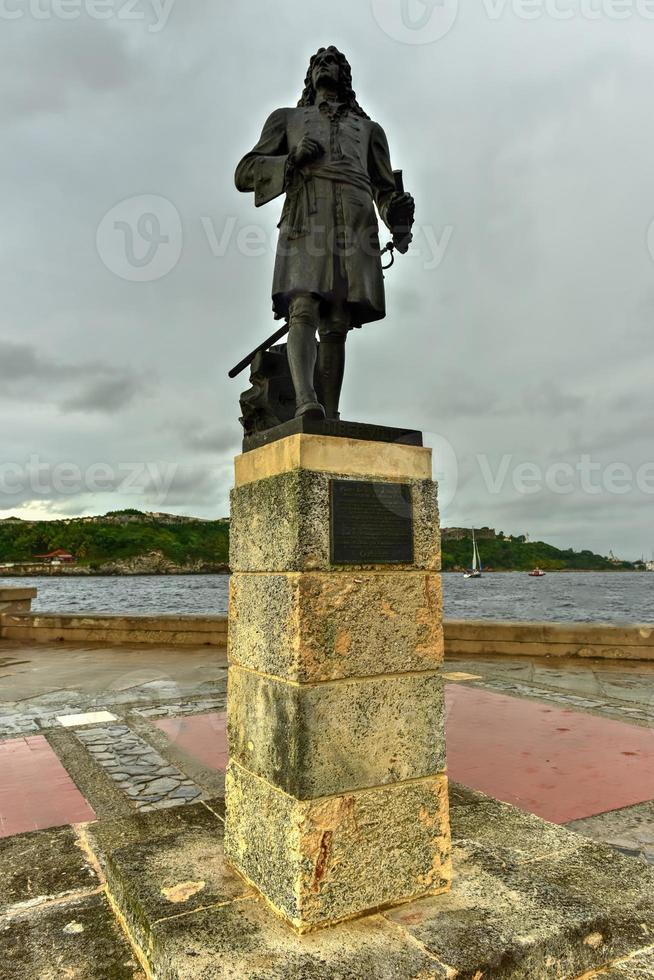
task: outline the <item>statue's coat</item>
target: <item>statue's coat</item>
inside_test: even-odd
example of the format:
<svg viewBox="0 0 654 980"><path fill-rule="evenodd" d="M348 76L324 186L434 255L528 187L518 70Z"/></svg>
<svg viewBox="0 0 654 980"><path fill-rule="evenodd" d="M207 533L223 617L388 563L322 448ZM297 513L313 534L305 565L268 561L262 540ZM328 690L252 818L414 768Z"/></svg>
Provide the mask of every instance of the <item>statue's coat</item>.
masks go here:
<svg viewBox="0 0 654 980"><path fill-rule="evenodd" d="M278 319L287 315L289 299L297 293L314 293L328 301L336 299L348 303L355 326L385 317L385 298L375 202L385 224L389 205L396 191L386 136L379 124L355 114L343 104L336 110L324 103L313 106L275 110L266 122L260 140L238 165L235 179L238 190L255 193L255 204L259 207L286 192L286 199L282 214L273 283L273 308ZM305 135L320 142L326 153L297 173L289 163L289 156Z"/></svg>

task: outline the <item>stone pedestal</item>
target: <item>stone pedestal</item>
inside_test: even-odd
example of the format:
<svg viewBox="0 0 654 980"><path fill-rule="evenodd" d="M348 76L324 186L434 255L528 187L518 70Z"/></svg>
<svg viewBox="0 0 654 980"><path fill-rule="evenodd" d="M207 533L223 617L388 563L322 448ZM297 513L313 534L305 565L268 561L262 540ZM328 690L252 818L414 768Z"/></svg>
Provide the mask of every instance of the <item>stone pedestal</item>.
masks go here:
<svg viewBox="0 0 654 980"><path fill-rule="evenodd" d="M231 512L231 586L229 628L229 761L225 853L238 872L264 896L272 907L300 931L327 925L385 906L448 890L451 874L441 665L443 654L439 535L436 487L431 478L431 452L423 447L299 433L238 456ZM353 511L348 499L361 493L371 495L376 506ZM400 497L405 501L408 513L383 515ZM336 491L347 503L335 510Z"/></svg>

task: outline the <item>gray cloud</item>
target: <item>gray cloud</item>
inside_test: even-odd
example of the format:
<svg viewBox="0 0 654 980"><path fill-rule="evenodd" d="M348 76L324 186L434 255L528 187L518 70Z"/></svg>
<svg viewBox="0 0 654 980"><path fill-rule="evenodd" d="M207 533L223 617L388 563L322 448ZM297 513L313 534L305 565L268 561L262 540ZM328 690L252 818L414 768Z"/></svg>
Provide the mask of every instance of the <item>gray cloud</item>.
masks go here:
<svg viewBox="0 0 654 980"><path fill-rule="evenodd" d="M535 384L526 389L523 394L523 403L527 411L538 414L542 414L550 418L555 418L564 414L579 412L586 403L582 397L573 393L564 391L554 382L547 380Z"/></svg>
<svg viewBox="0 0 654 980"><path fill-rule="evenodd" d="M34 381L53 381L68 380L83 374L86 369L82 366L74 366L47 359L33 346L26 344L0 340L0 380L5 384L14 384L23 380Z"/></svg>
<svg viewBox="0 0 654 980"><path fill-rule="evenodd" d="M86 387L77 395L64 400L60 405L61 412L91 412L110 413L122 410L129 403L143 394L145 383L144 379L139 377L126 377L101 381L94 385Z"/></svg>
<svg viewBox="0 0 654 980"><path fill-rule="evenodd" d="M24 123L27 118L62 114L83 96L99 98L117 89L128 89L138 76L146 71L146 64L137 57L128 37L109 21L100 21L82 17L75 21L61 21L55 17L39 20L26 16L21 19L3 23L4 56L0 61L0 79L4 93L0 118ZM49 5L43 4L42 9L47 10Z"/></svg>
<svg viewBox="0 0 654 980"><path fill-rule="evenodd" d="M197 419L192 421L179 422L173 423L173 428L178 429L181 442L187 449L217 456L225 454L235 455L240 452L241 434L235 428L230 420L223 424L207 427L205 420Z"/></svg>
<svg viewBox="0 0 654 980"><path fill-rule="evenodd" d="M84 412L112 413L122 410L135 399L149 392L152 380L148 375L96 362L73 364L46 357L30 345L0 341L0 397L36 401L52 401L63 413Z"/></svg>
<svg viewBox="0 0 654 980"><path fill-rule="evenodd" d="M214 468L195 466L187 466L177 469L163 489L161 483L157 480L151 480L144 486L144 499L165 507L204 507L213 505L217 499L218 487L218 480Z"/></svg>

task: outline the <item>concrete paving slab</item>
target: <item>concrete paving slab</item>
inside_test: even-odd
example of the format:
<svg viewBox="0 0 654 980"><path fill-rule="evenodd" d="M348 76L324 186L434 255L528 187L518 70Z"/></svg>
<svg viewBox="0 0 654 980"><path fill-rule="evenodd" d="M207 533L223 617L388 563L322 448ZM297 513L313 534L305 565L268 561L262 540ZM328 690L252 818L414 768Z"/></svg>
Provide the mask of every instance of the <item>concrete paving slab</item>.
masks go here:
<svg viewBox="0 0 654 980"><path fill-rule="evenodd" d="M256 900L241 900L222 907L175 919L169 919L154 925L152 937L152 959L161 980L290 980L430 980L448 976L434 957L379 916L300 937Z"/></svg>
<svg viewBox="0 0 654 980"><path fill-rule="evenodd" d="M226 863L223 850L224 823L206 808L196 813L194 820L172 834L170 824L162 836L128 845L113 851L104 857L109 890L119 902L121 910L141 947L148 950L151 940L151 927L156 923L207 908L225 905L239 898L252 897L255 893Z"/></svg>
<svg viewBox="0 0 654 980"><path fill-rule="evenodd" d="M654 869L645 864L623 856L609 846L585 840L581 847L570 853L552 854L538 863L539 876L553 886L591 904L600 903L623 943L633 934L632 950L643 947L643 938L654 937Z"/></svg>
<svg viewBox="0 0 654 980"><path fill-rule="evenodd" d="M104 896L97 895L74 902L49 906L35 912L0 922L0 980L60 980L64 977L79 980L145 980L145 975L139 966L133 950L120 930Z"/></svg>
<svg viewBox="0 0 654 980"><path fill-rule="evenodd" d="M132 814L102 821L89 825L86 829L93 850L97 856L102 867L106 870L105 856L129 846L197 830L205 830L208 834L215 833L222 837L222 829L217 829L216 819L220 823L225 823L216 804L224 805L224 800L219 801L208 801L181 808Z"/></svg>
<svg viewBox="0 0 654 980"><path fill-rule="evenodd" d="M606 916L599 905L593 906L549 886L531 866L525 871L497 859L487 850L467 845L454 847L455 874L452 891L449 895L401 907L384 914L386 918L408 933L447 968L448 976L466 978L483 977L509 979L570 980L615 958L609 942Z"/></svg>
<svg viewBox="0 0 654 980"><path fill-rule="evenodd" d="M30 644L26 642L2 640L2 656L28 662L28 668L3 682L3 699L12 700L38 697L55 690L76 690L83 695L104 694L112 689L116 692L157 679L163 679L186 689L197 684L226 679L226 652L218 648L195 647L125 646L61 643Z"/></svg>
<svg viewBox="0 0 654 980"><path fill-rule="evenodd" d="M56 896L96 887L99 883L97 876L87 857L79 845L79 840L74 830L68 826L56 829L21 835L0 841L0 916L7 913L10 908L28 903L42 903Z"/></svg>
<svg viewBox="0 0 654 980"><path fill-rule="evenodd" d="M453 779L477 787L522 809L561 823L654 798L654 734L651 730L573 711L451 684L447 688L448 768ZM225 771L228 759L224 712L161 720L155 723L190 756L219 771Z"/></svg>
<svg viewBox="0 0 654 980"><path fill-rule="evenodd" d="M654 800L639 805L609 812L582 820L574 821L567 825L570 830L594 840L606 843L626 854L654 864Z"/></svg>
<svg viewBox="0 0 654 980"><path fill-rule="evenodd" d="M520 865L542 860L550 855L571 853L582 846L583 840L578 834L546 822L537 817L504 803L476 793L470 793L467 800L463 796L453 804L451 798L450 815L453 838L461 842L469 840L489 849L497 856ZM453 792L457 792L456 783Z"/></svg>
<svg viewBox="0 0 654 980"><path fill-rule="evenodd" d="M488 834L488 812L495 804L481 801L453 807L453 836L457 842L454 855L455 875L451 896L405 906L386 914L404 928L452 969L452 976L562 978L577 977L602 961L611 962L647 946L654 934L654 875L651 869L623 857L608 847L584 843L570 850L571 835L531 817L509 812L512 808L498 807L497 816L506 815L493 840ZM543 835L542 845L532 843L534 861L523 863L526 823L533 823L532 837L539 837L538 823ZM468 822L463 828L467 840L461 840L461 821Z"/></svg>
<svg viewBox="0 0 654 980"><path fill-rule="evenodd" d="M70 728L80 727L117 721L117 716L107 711L100 711L96 712L88 712L80 714L76 714L57 716L57 720L63 727Z"/></svg>

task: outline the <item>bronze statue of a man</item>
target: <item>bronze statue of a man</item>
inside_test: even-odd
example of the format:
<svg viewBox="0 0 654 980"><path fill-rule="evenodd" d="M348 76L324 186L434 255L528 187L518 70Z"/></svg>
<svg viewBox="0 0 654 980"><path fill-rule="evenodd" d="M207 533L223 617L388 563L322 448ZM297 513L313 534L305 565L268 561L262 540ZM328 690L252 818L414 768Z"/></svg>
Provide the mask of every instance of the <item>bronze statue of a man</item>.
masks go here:
<svg viewBox="0 0 654 980"><path fill-rule="evenodd" d="M383 221L394 232L411 226L414 208L413 197L397 190L384 131L359 106L352 86L351 67L342 53L332 46L320 49L311 59L303 95L297 107L277 109L267 120L257 146L238 164L235 177L237 190L254 193L257 207L285 193L273 283L273 308L276 318L289 320L287 355L296 397L296 416L337 419L345 364L345 342L349 330L385 317L385 295L375 203ZM400 237L397 248L406 252L409 236ZM316 394L316 358L319 398ZM321 341L316 348L316 330Z"/></svg>

